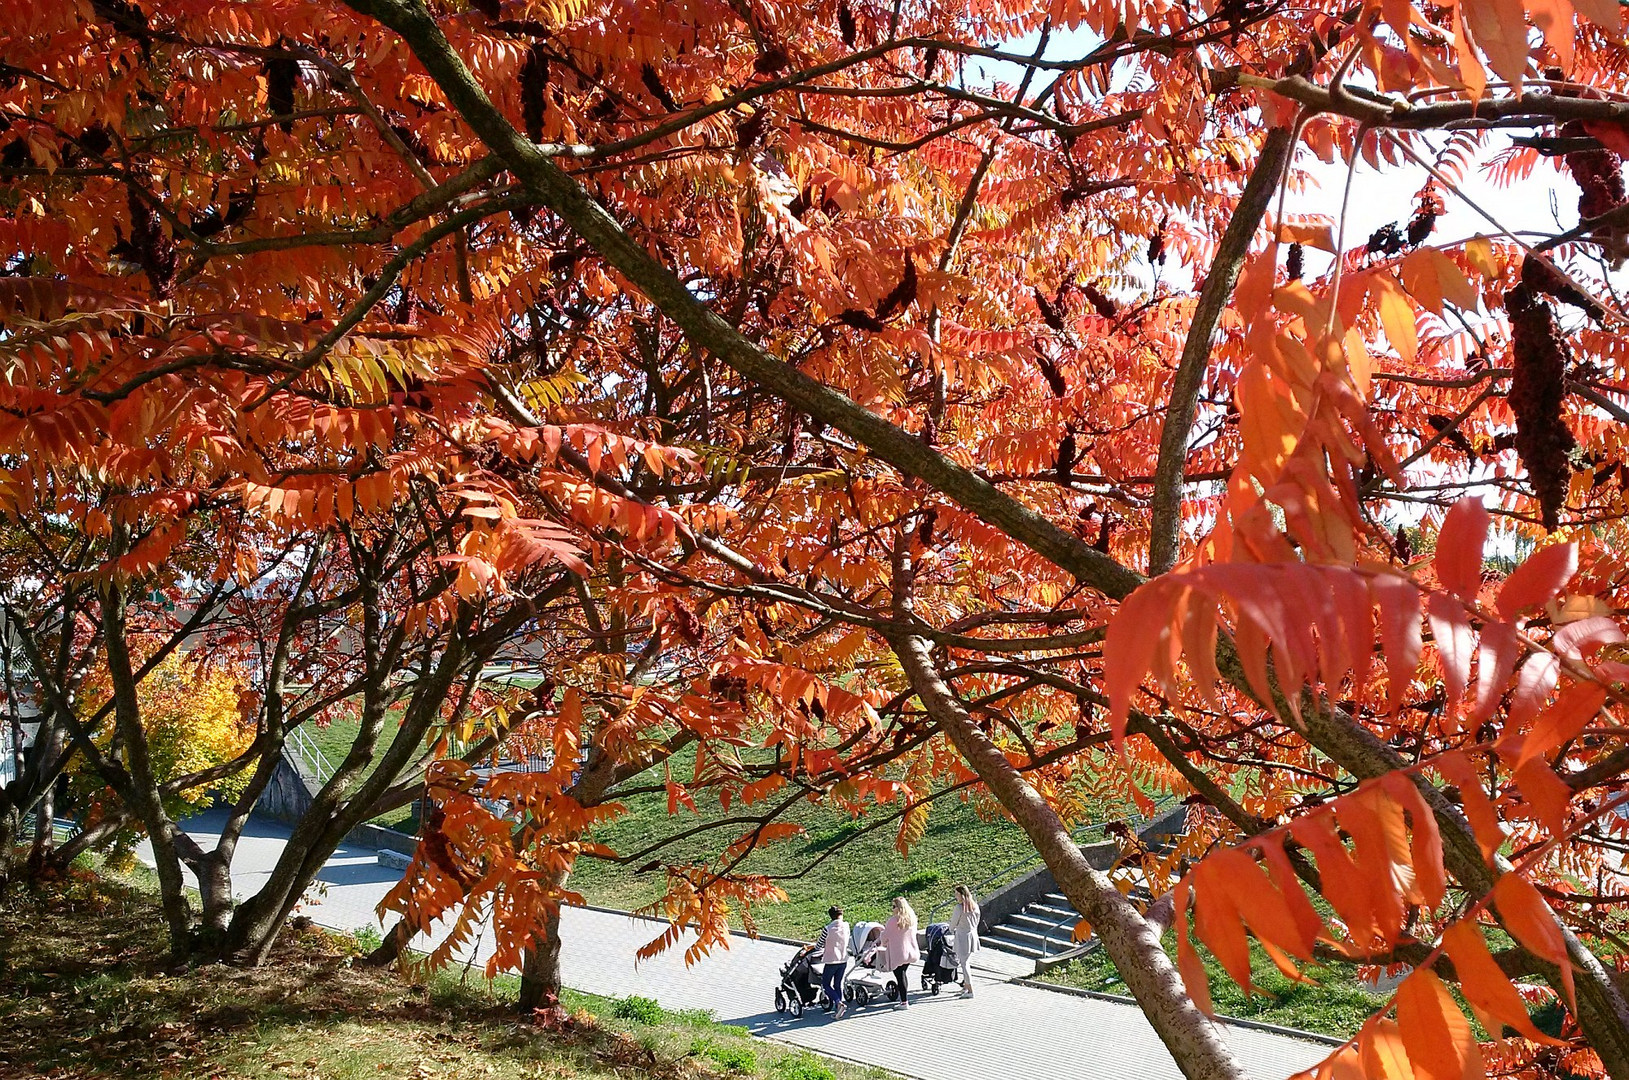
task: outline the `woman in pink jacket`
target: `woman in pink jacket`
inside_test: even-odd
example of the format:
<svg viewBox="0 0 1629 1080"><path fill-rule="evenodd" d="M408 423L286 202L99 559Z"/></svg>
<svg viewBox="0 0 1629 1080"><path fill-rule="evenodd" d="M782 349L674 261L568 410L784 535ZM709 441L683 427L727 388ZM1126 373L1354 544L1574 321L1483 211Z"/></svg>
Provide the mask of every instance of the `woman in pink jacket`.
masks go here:
<svg viewBox="0 0 1629 1080"><path fill-rule="evenodd" d="M886 964L893 972L898 990L898 1000L894 1009L904 1010L908 1007L906 974L911 965L918 961L920 954L917 936L918 927L916 914L904 897L896 897L893 901L893 913L883 926L883 945L887 957Z"/></svg>

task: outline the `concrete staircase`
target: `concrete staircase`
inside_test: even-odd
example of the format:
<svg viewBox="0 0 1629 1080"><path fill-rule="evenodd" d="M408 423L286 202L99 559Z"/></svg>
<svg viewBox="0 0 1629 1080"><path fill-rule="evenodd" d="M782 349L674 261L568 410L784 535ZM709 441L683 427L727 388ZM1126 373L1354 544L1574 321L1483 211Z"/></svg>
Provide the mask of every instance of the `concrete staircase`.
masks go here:
<svg viewBox="0 0 1629 1080"><path fill-rule="evenodd" d="M1037 972L1095 947L1095 939L1077 943L1072 936L1081 916L1059 889L1045 865L1030 865L1014 876L1009 870L1007 883L998 887L982 900L981 944L1032 964ZM1166 809L1147 820L1130 824L1143 844L1153 851L1168 852L1184 828L1188 807L1179 805ZM1121 850L1120 841L1102 836L1102 824L1075 834L1084 856L1096 869L1106 869L1113 865ZM1138 884L1131 893L1134 899L1148 900L1148 892Z"/></svg>
<svg viewBox="0 0 1629 1080"><path fill-rule="evenodd" d="M1025 906L989 928L981 937L981 943L988 947L1039 961L1058 953L1074 949L1073 932L1081 917L1063 894L1052 892Z"/></svg>

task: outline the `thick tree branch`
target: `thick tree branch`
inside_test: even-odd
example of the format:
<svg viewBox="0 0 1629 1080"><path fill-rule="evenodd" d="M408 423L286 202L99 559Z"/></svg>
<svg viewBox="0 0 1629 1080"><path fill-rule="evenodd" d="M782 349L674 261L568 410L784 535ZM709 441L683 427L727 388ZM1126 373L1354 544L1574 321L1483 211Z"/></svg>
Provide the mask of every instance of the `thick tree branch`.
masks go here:
<svg viewBox="0 0 1629 1080"><path fill-rule="evenodd" d="M1163 423L1153 496L1148 572L1151 577L1166 573L1175 565L1179 550L1184 467L1190 433L1212 346L1212 336L1234 288L1253 239L1293 151L1293 132L1277 127L1268 133L1256 164L1218 246L1211 268L1202 286L1171 389Z"/></svg>

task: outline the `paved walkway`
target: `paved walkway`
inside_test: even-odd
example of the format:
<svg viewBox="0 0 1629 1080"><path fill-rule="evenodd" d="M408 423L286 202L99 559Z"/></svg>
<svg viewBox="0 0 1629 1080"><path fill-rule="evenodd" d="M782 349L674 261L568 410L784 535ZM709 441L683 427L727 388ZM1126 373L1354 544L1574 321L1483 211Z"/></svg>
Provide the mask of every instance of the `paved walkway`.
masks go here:
<svg viewBox="0 0 1629 1080"><path fill-rule="evenodd" d="M562 913L562 975L568 987L608 996L644 995L669 1008L698 1008L763 1035L851 1061L882 1067L921 1080L987 1080L1009 1076L1035 1080L1117 1080L1131 1075L1148 1080L1180 1080L1180 1072L1139 1009L1115 1002L1081 997L1005 982L994 971L975 977L978 993L969 1001L948 993L914 999L909 1011L872 1006L835 1023L818 1010L794 1021L772 1011L779 967L794 950L789 946L737 936L729 947L686 968L680 947L635 966L635 950L659 934L663 924L613 913L567 907ZM343 930L380 926L374 908L401 873L378 864L375 850L343 845L323 869L314 903L303 910L321 925ZM1328 1046L1258 1030L1224 1024L1226 1038L1251 1074L1261 1080L1277 1080L1311 1067L1328 1053ZM233 888L241 897L252 893L270 872L289 831L278 823L254 820L237 847ZM210 845L221 818L205 815L187 822L188 831Z"/></svg>

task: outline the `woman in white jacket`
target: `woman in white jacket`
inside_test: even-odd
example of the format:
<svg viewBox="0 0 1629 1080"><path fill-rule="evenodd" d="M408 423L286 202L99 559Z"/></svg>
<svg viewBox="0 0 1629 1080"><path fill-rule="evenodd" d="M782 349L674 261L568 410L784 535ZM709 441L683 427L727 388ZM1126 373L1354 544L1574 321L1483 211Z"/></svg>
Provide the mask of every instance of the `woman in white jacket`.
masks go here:
<svg viewBox="0 0 1629 1080"><path fill-rule="evenodd" d="M954 890L956 901L951 927L957 959L958 972L963 986L962 997L972 997L974 991L970 970L971 960L980 946L979 931L981 914L979 905L970 890L964 885L957 885Z"/></svg>

